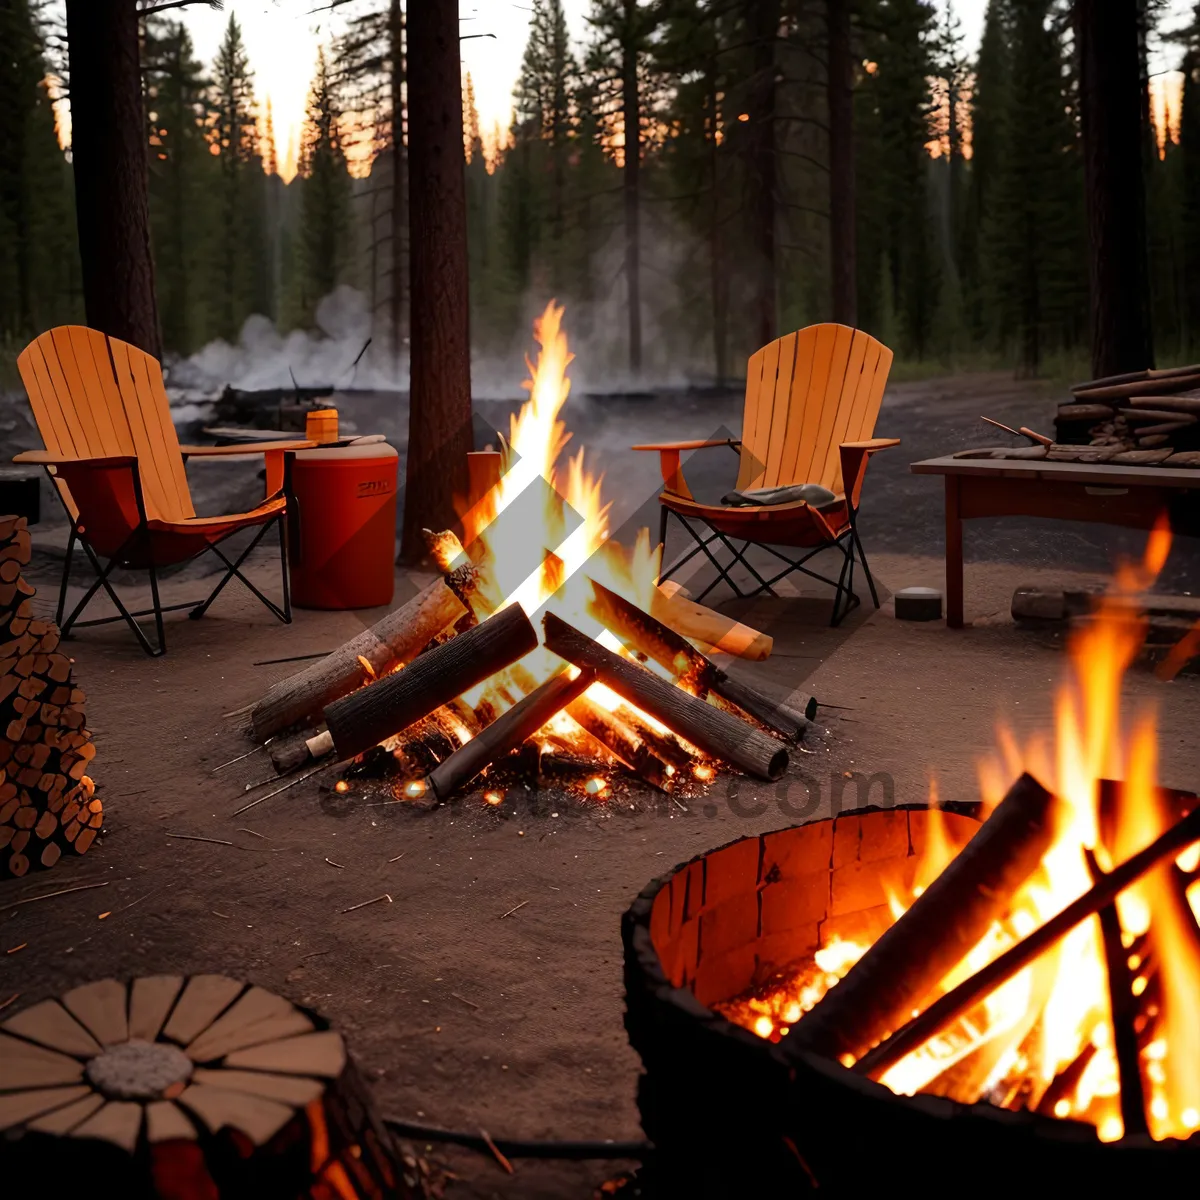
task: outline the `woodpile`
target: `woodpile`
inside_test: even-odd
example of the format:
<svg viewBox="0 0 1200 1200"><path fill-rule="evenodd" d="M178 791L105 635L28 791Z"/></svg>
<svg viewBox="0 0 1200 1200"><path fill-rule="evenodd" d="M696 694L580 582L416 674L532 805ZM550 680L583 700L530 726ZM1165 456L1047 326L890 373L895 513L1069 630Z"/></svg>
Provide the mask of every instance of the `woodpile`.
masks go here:
<svg viewBox="0 0 1200 1200"><path fill-rule="evenodd" d="M59 651L60 633L53 620L35 618L30 601L36 590L23 579L22 569L30 560L31 542L25 518L0 517L0 875L24 876L32 866L51 868L67 850L85 854L103 826L103 807L86 772L96 750L85 724L84 693L73 681L72 659Z"/></svg>
<svg viewBox="0 0 1200 1200"><path fill-rule="evenodd" d="M430 1194L427 1166L402 1150L385 1127L342 1039L321 1017L263 989L218 974L152 977L89 983L25 1009L0 1024L0 1172L11 1195L100 1195L212 1200L219 1196L254 1196L262 1200L420 1200Z"/></svg>
<svg viewBox="0 0 1200 1200"><path fill-rule="evenodd" d="M1105 451L1117 462L1200 468L1200 364L1167 370L1153 370L1091 381L1073 388L1071 399L1059 406L1055 421L1057 453L1048 457L1069 462L1070 447L1085 446ZM1132 454L1141 456L1135 459L1125 457Z"/></svg>

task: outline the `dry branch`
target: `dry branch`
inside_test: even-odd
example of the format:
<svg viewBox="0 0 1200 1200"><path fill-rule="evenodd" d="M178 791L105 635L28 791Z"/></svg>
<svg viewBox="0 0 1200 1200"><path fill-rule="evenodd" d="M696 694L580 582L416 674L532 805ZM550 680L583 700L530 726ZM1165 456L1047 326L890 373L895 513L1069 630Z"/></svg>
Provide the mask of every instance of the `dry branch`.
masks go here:
<svg viewBox="0 0 1200 1200"><path fill-rule="evenodd" d="M359 687L369 676L364 661L376 677L383 675L399 662L410 661L441 631L468 612L458 593L473 587L473 568L458 568L454 582L440 577L417 596L316 663L274 685L253 708L251 718L255 735L262 740L307 718L318 717L325 707Z"/></svg>
<svg viewBox="0 0 1200 1200"><path fill-rule="evenodd" d="M325 709L325 717L339 760L351 758L401 731L468 689L524 656L537 646L537 635L519 604L513 604L488 620L417 657L403 669L339 699Z"/></svg>
<svg viewBox="0 0 1200 1200"><path fill-rule="evenodd" d="M1017 780L986 823L938 877L848 972L794 1028L787 1044L834 1058L858 1058L880 1039L900 1026L929 996L945 976L976 945L994 921L1005 914L1017 889L1037 867L1054 837L1055 798L1028 774Z"/></svg>
<svg viewBox="0 0 1200 1200"><path fill-rule="evenodd" d="M593 594L592 613L629 648L647 656L677 676L682 686L700 694L711 691L731 702L780 735L790 740L800 740L810 725L809 712L801 713L773 700L748 684L732 679L677 632L598 582L592 580ZM809 700L804 705L815 713L816 702Z"/></svg>
<svg viewBox="0 0 1200 1200"><path fill-rule="evenodd" d="M779 779L788 765L788 754L781 744L755 728L707 704L638 665L612 653L550 612L544 616L545 642L548 649L581 668L592 668L604 684L704 751L733 764L750 773L769 780Z"/></svg>

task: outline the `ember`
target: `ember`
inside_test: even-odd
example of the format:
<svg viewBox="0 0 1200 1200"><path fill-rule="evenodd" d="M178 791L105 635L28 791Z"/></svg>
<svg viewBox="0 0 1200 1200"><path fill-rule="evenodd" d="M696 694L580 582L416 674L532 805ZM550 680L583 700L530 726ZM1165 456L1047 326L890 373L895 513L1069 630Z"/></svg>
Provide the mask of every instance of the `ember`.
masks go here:
<svg viewBox="0 0 1200 1200"><path fill-rule="evenodd" d="M1200 891L1195 869L1200 857L1200 815L1190 794L1164 792L1155 785L1157 751L1153 715L1141 712L1126 739L1120 715L1121 678L1141 645L1146 621L1131 600L1153 582L1169 553L1170 535L1162 525L1151 536L1143 563L1121 567L1098 620L1079 633L1071 645L1071 671L1058 695L1054 751L1035 741L1023 752L1003 729L1000 756L981 765L981 791L992 818L961 848L932 808L923 850L911 879L891 892L891 927L850 941L832 938L807 961L753 991L714 1006L730 1019L763 1037L831 1055L902 1094L926 1093L1085 1120L1107 1141L1146 1131L1156 1139L1187 1137L1200 1126L1200 1028L1193 1017L1200 994ZM1006 794L1003 781L1022 775ZM1032 777L1054 783L1048 793Z"/></svg>

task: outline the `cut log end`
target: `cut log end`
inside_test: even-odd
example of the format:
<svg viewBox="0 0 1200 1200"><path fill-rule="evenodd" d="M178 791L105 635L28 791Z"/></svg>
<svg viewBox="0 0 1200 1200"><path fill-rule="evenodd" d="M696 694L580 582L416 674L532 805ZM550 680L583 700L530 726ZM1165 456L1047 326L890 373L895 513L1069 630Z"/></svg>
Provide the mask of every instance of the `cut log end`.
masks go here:
<svg viewBox="0 0 1200 1200"><path fill-rule="evenodd" d="M320 1017L262 989L219 975L142 977L127 983L109 979L86 985L21 1011L0 1025L0 1169L14 1196L45 1193L48 1161L53 1161L55 1194L84 1195L96 1190L95 1172L103 1166L105 1195L159 1195L156 1180L186 1177L196 1196L254 1194L269 1180L293 1180L289 1195L415 1200L429 1194L420 1180L414 1183L397 1146L383 1124L340 1036Z"/></svg>

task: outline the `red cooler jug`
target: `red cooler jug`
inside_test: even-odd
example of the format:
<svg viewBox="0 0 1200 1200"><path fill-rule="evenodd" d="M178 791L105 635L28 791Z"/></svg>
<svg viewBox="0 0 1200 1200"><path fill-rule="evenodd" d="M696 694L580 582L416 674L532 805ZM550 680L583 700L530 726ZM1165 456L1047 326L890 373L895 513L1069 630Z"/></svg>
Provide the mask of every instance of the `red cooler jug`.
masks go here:
<svg viewBox="0 0 1200 1200"><path fill-rule="evenodd" d="M293 603L300 607L323 609L355 609L389 605L393 599L398 453L391 445L378 443L359 446L295 451L290 468L290 577Z"/></svg>

